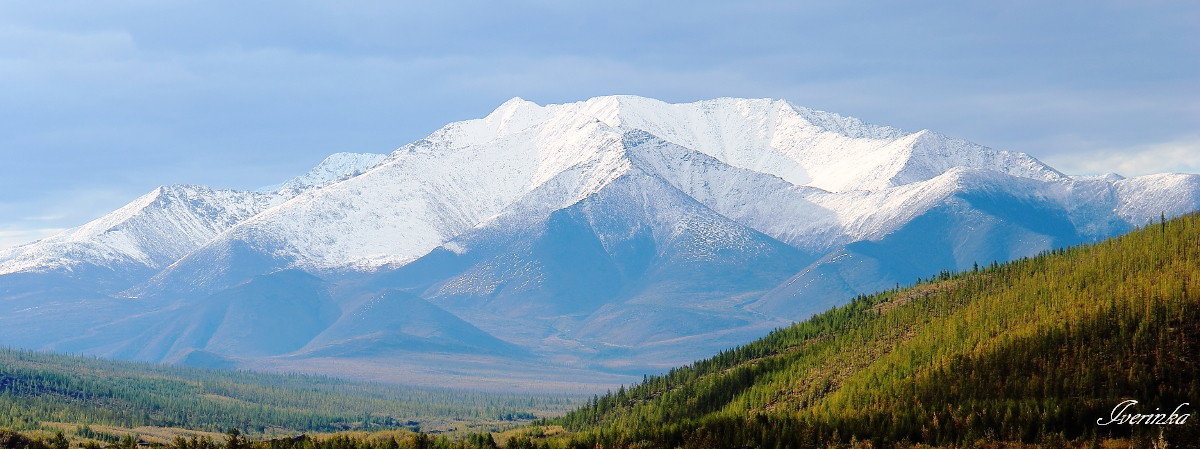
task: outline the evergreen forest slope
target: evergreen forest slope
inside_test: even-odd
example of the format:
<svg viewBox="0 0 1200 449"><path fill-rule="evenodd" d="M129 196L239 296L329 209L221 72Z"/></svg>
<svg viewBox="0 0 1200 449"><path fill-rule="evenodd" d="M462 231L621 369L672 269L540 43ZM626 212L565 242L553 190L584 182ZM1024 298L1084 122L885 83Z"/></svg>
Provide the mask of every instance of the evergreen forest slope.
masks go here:
<svg viewBox="0 0 1200 449"><path fill-rule="evenodd" d="M1193 447L1200 438L1195 419L1183 425L1097 425L1123 399L1139 400L1130 413L1168 413L1186 402L1180 413L1194 413L1200 392L1200 216L1190 215L1153 224L1118 238L956 274L945 273L915 286L863 297L798 324L778 330L761 340L594 399L586 406L546 424L559 424L574 432L573 442L616 447L821 447L867 440L879 447L899 442L939 445L968 445L989 441L1038 443L1055 448L1064 441L1085 442L1111 438L1162 438L1174 447Z"/></svg>

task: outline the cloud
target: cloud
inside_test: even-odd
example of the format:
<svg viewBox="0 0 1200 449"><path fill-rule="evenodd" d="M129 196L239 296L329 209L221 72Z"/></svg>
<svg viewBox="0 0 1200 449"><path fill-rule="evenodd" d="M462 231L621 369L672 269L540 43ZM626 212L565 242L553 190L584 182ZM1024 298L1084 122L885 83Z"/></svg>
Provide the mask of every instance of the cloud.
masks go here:
<svg viewBox="0 0 1200 449"><path fill-rule="evenodd" d="M36 60L81 59L102 59L133 56L136 50L132 36L128 32L118 31L86 32L65 32L14 26L0 27L0 55L4 55L5 59L19 58Z"/></svg>
<svg viewBox="0 0 1200 449"><path fill-rule="evenodd" d="M14 229L0 230L0 250L36 241L56 234L64 230L64 228L35 228L31 229Z"/></svg>
<svg viewBox="0 0 1200 449"><path fill-rule="evenodd" d="M26 217L22 217L21 220L26 221L54 221L61 220L68 217L64 214L57 214L53 215L31 216Z"/></svg>
<svg viewBox="0 0 1200 449"><path fill-rule="evenodd" d="M1126 176L1136 176L1168 172L1191 173L1200 173L1200 135L1155 144L1135 146L1125 148L1097 150L1091 152L1066 154L1045 158L1047 163L1066 173L1085 175L1114 172Z"/></svg>

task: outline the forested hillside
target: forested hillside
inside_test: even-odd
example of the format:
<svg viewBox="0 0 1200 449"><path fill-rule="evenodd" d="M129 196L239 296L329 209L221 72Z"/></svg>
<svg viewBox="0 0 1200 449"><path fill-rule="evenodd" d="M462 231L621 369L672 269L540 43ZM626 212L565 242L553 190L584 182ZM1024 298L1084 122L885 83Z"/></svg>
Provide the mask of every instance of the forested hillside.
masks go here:
<svg viewBox="0 0 1200 449"><path fill-rule="evenodd" d="M1062 447L1064 440L1085 448L1105 438L1127 439L1136 447L1150 447L1150 439L1176 447L1194 447L1200 438L1195 419L1183 425L1096 425L1124 398L1141 401L1130 413L1166 413L1189 401L1181 413L1193 413L1200 398L1200 219L1192 215L1150 226L1115 239L958 274L945 274L911 287L861 298L750 344L598 398L582 408L545 424L560 424L576 434L568 441L582 448L598 443L606 447L824 447L865 441L882 448L900 442L966 446L988 441L1037 443L1043 447Z"/></svg>
<svg viewBox="0 0 1200 449"><path fill-rule="evenodd" d="M219 431L235 427L255 433L270 429L276 432L428 427L433 424L513 421L532 418L534 414L563 409L571 403L565 399L407 388L301 375L280 375L164 366L0 349L0 428L35 429L43 422L169 427Z"/></svg>

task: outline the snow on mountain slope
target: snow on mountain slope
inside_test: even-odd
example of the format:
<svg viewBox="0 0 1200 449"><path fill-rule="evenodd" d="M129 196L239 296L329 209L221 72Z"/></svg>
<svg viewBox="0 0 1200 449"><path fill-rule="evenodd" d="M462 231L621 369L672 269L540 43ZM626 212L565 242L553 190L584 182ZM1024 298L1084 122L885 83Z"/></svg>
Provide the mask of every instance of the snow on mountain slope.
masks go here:
<svg viewBox="0 0 1200 449"><path fill-rule="evenodd" d="M200 186L177 185L160 187L113 212L86 224L33 243L0 251L0 275L20 272L71 271L83 264L126 270L139 268L160 269L214 238L217 234L281 201L279 194L218 190Z"/></svg>
<svg viewBox="0 0 1200 449"><path fill-rule="evenodd" d="M1200 210L1200 174L1164 174L1125 179L1111 176L1073 179L1065 182L1049 182L1017 178L991 171L955 169L931 180L894 188L910 198L907 206L899 208L878 207L875 211L908 211L910 218L893 217L888 221L902 225L889 231L845 245L761 297L749 308L776 316L800 319L839 304L842 299L914 281L941 271L970 269L973 265L1031 256L1043 251L1114 236L1167 217Z"/></svg>
<svg viewBox="0 0 1200 449"><path fill-rule="evenodd" d="M407 263L492 217L554 175L574 167L579 169L566 197L553 199L561 207L577 201L622 173L626 165L618 132L586 116L565 115L481 145L461 145L459 140L425 139L398 149L383 163L357 176L302 194L237 226L130 292L137 296L148 295L165 286L187 286L210 291L227 285L209 285L194 276L215 256L234 246L279 262L265 267L263 272L292 266L313 270L373 269ZM223 279L221 275L209 275L210 280ZM471 123L448 126L450 130Z"/></svg>
<svg viewBox="0 0 1200 449"><path fill-rule="evenodd" d="M361 153L353 153L343 152L330 155L308 172L283 183L257 189L261 192L294 192L313 187L325 185L355 176L379 164L387 158L387 154Z"/></svg>
<svg viewBox="0 0 1200 449"><path fill-rule="evenodd" d="M660 178L700 203L733 220L805 251L825 251L845 238L843 221L836 212L817 203L818 199L832 193L814 187L793 185L776 176L731 166L703 153L674 144L642 131L631 131L626 134L624 143L632 163ZM794 220L802 216L805 220Z"/></svg>
<svg viewBox="0 0 1200 449"><path fill-rule="evenodd" d="M986 186L992 185L1034 192L1056 183L1015 176L987 169L952 167L930 178L878 190L855 190L832 192L809 186L796 186L771 175L730 166L704 154L667 142L647 133L638 131L627 133L626 144L632 159L698 201L734 220L798 248L811 252L827 252L850 242L877 239L897 229L936 205L947 196L967 185Z"/></svg>
<svg viewBox="0 0 1200 449"><path fill-rule="evenodd" d="M281 206L239 225L223 238L246 242L247 246L287 261L286 265L312 269L366 269L406 263L502 211L507 206L558 174L577 166L602 166L574 190L580 195L595 191L622 172L626 157L620 141L625 132L639 130L706 155L731 166L772 175L787 182L829 191L869 190L929 179L956 165L985 168L1037 179L1058 179L1061 175L1026 155L993 150L926 132L908 134L832 114L796 108L783 101L724 99L678 105L643 98L619 96L596 98L580 103L541 106L519 99L510 100L484 118L450 124L420 141L401 148L373 168L332 185L301 194ZM808 206L804 210L831 217L837 215ZM835 234L828 225L820 238ZM797 239L805 232L793 229Z"/></svg>
<svg viewBox="0 0 1200 449"><path fill-rule="evenodd" d="M1141 226L1163 216L1172 217L1194 211L1200 206L1200 174L1156 174L1119 180L1112 183L1115 189L1116 205L1115 209L1118 215L1132 225Z"/></svg>
<svg viewBox="0 0 1200 449"><path fill-rule="evenodd" d="M517 99L506 104L510 116L535 117L573 113L590 116L614 128L641 130L684 147L702 152L730 165L774 175L796 185L807 185L831 191L880 189L931 178L955 166L993 169L1017 176L1046 180L1065 179L1062 174L1026 154L994 150L925 130L910 134L894 128L873 125L831 113L796 107L782 100L725 98L680 104L670 104L652 99L630 96L596 97L583 102L541 107Z"/></svg>
<svg viewBox="0 0 1200 449"><path fill-rule="evenodd" d="M161 186L118 209L86 224L30 244L0 250L0 276L6 276L0 284L0 296L18 295L47 282L61 284L68 279L84 291L112 293L147 278L212 240L235 225L300 193L354 176L384 160L388 156L379 154L338 153L330 156L307 173L279 185L252 191L225 190L193 185ZM43 281L48 276L59 281Z"/></svg>
<svg viewBox="0 0 1200 449"><path fill-rule="evenodd" d="M890 189L892 195L872 195L880 204L860 203L899 224L879 234L842 245L753 302L748 308L771 316L799 320L837 305L847 298L913 282L945 270L955 271L971 269L974 265L1031 256L1046 250L1088 241L1093 236L1076 224L1068 211L1051 195L1058 184L1020 178L988 170L957 168L930 180ZM1087 224L1096 219L1073 217ZM899 202L904 207L894 207L885 204Z"/></svg>
<svg viewBox="0 0 1200 449"><path fill-rule="evenodd" d="M495 336L559 360L570 360L585 366L592 362L581 360L610 357L617 348L629 348L720 329L761 324L762 316L749 316L729 306L729 298L767 290L813 259L808 255L716 213L636 164L629 171L586 198L560 209L546 208L544 198L555 197L568 182L556 177L493 220L458 237L412 263L374 278L376 288L403 288L420 292L421 296ZM677 350L671 362L702 355L698 349L690 347ZM637 317L628 326L611 323Z"/></svg>
<svg viewBox="0 0 1200 449"><path fill-rule="evenodd" d="M149 360L244 366L314 366L302 361L369 358L372 367L420 359L396 354L424 351L502 357L506 352L583 369L654 370L755 338L768 329L867 293L946 270L1013 258L1122 233L1156 219L1200 209L1200 175L1067 177L1027 154L996 150L929 131L908 132L770 99L716 99L676 105L629 95L542 106L514 97L483 118L452 123L389 154L337 153L300 177L253 193L190 187L164 187L90 224L33 244L0 252L0 297L18 298L0 309L0 342ZM279 335L243 336L227 313L261 318L273 308L283 311ZM71 318L38 342L4 329L50 313ZM67 312L79 309L116 308L108 313ZM122 293L118 302L94 292ZM394 316L411 309L424 318Z"/></svg>
<svg viewBox="0 0 1200 449"><path fill-rule="evenodd" d="M233 226L304 191L354 176L385 160L388 155L364 153L337 153L328 157L307 173L281 184L252 191L225 190L193 185L161 186L118 209L86 224L30 244L0 250L0 274L70 270L84 263L126 270L136 266L152 269L160 269L174 262Z"/></svg>

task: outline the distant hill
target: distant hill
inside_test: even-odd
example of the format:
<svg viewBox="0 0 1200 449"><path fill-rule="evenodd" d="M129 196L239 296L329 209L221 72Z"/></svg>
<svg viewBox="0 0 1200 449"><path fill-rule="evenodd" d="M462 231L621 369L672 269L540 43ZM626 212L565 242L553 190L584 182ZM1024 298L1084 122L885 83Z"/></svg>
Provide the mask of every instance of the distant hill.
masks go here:
<svg viewBox="0 0 1200 449"><path fill-rule="evenodd" d="M269 429L275 432L333 431L340 430L432 427L440 425L496 422L551 410L561 410L571 403L566 399L459 392L360 383L303 375L279 375L155 365L0 349L0 428L35 429L45 422L110 425L125 427L153 426L215 431L236 427L255 433Z"/></svg>
<svg viewBox="0 0 1200 449"><path fill-rule="evenodd" d="M547 424L560 424L574 432L575 443L602 443L604 447L820 447L866 440L878 448L901 442L963 447L985 441L1038 443L1042 447L1061 447L1062 441L1074 441L1085 447L1102 438L1161 438L1176 447L1194 447L1200 441L1199 420L1193 418L1184 425L1096 425L1124 399L1139 400L1130 413L1168 413L1187 402L1180 413L1194 413L1200 404L1200 216L1192 215L1155 224L1115 239L952 275L944 274L912 287L863 297L744 346L598 398L582 408Z"/></svg>

